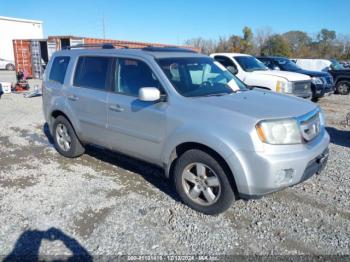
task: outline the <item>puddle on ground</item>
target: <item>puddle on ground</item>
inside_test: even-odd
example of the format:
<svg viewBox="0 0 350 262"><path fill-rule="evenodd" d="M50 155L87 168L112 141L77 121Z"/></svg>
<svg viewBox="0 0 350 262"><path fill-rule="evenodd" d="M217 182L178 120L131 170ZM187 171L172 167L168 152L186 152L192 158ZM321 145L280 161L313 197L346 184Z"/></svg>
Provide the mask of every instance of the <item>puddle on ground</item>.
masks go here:
<svg viewBox="0 0 350 262"><path fill-rule="evenodd" d="M337 214L342 218L350 221L350 213L348 212L342 211L335 208L326 204L318 202L305 196L301 196L296 194L292 192L288 192L287 190L283 190L285 191L278 192L274 194L274 200L277 200L292 201L296 203L301 203L299 204L310 206L323 212L326 212L330 214Z"/></svg>
<svg viewBox="0 0 350 262"><path fill-rule="evenodd" d="M38 183L39 183L39 180L37 178L30 176L31 177L26 177L8 178L0 178L0 187L13 188L18 188L22 189L33 186Z"/></svg>
<svg viewBox="0 0 350 262"><path fill-rule="evenodd" d="M104 208L99 210L95 210L89 209L79 214L79 218L75 219L74 222L74 227L79 235L83 237L87 237L91 235L94 230L99 224L103 223L110 212L112 208Z"/></svg>

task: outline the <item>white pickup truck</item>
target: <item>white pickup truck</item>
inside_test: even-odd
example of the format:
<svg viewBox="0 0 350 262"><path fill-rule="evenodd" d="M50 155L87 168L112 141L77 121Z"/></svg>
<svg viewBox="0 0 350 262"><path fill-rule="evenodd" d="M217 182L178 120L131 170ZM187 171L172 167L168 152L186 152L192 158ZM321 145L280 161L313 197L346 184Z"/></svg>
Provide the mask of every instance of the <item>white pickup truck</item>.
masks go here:
<svg viewBox="0 0 350 262"><path fill-rule="evenodd" d="M254 87L258 87L281 93L293 95L304 98L311 99L312 95L311 86L311 79L309 76L302 74L276 70L270 70L260 61L254 57L249 55L236 53L217 53L209 55L224 66L229 71L235 75L247 85Z"/></svg>

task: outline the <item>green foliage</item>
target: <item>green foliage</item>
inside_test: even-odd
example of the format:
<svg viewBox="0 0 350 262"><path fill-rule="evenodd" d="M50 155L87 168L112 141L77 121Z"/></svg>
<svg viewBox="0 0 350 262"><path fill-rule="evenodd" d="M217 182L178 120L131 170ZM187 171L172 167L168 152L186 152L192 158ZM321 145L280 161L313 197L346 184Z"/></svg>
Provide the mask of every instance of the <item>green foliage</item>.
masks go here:
<svg viewBox="0 0 350 262"><path fill-rule="evenodd" d="M321 29L319 33L315 37L311 37L308 33L298 30L289 31L282 34L272 34L270 28L262 28L257 30L255 35L250 27L245 26L242 31L242 36L236 35L231 35L230 37L226 38L221 37L217 40L198 38L191 39L185 42L187 44L201 49L203 53L209 54L215 52L232 52L245 53L255 55L261 55L259 54L285 56L299 58L327 58L350 59L350 35L344 35L338 39L335 30Z"/></svg>
<svg viewBox="0 0 350 262"><path fill-rule="evenodd" d="M289 57L291 54L291 48L289 43L283 36L276 34L269 38L265 44L262 48L261 52L265 55L285 56Z"/></svg>

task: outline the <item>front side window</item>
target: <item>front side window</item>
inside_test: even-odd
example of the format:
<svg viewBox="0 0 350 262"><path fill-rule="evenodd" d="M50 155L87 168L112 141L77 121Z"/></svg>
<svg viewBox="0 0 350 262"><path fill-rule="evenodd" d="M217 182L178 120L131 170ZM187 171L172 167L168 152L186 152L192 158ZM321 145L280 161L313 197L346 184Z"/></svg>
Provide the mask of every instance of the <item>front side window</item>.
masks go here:
<svg viewBox="0 0 350 262"><path fill-rule="evenodd" d="M244 84L217 62L214 62L211 58L201 57L195 57L193 58L171 58L159 59L158 62L161 68L173 85L177 91L179 93L184 96L189 97L220 95L230 94L240 90L247 90Z"/></svg>
<svg viewBox="0 0 350 262"><path fill-rule="evenodd" d="M333 59L330 61L332 62L331 67L335 70L341 70L345 69L343 65L338 62L337 60Z"/></svg>
<svg viewBox="0 0 350 262"><path fill-rule="evenodd" d="M49 77L50 82L51 81L57 82L63 85L65 76L70 59L69 57L65 57L61 56L62 57L55 57L52 65Z"/></svg>
<svg viewBox="0 0 350 262"><path fill-rule="evenodd" d="M281 67L283 70L288 71L297 71L302 69L296 64L292 61L286 58L278 58L276 61L280 68Z"/></svg>
<svg viewBox="0 0 350 262"><path fill-rule="evenodd" d="M258 60L265 64L268 68L273 69L274 69L274 65L272 61L265 59L258 58Z"/></svg>
<svg viewBox="0 0 350 262"><path fill-rule="evenodd" d="M269 69L262 63L262 62L251 56L234 56L235 59L242 68L243 70L247 72L260 71L265 71Z"/></svg>
<svg viewBox="0 0 350 262"><path fill-rule="evenodd" d="M122 59L118 59L118 62L115 79L116 79L115 92L131 96L138 97L139 89L145 87L153 87L157 88L161 90L161 86L160 83L150 68L147 64L141 61L133 59L126 59L120 58Z"/></svg>
<svg viewBox="0 0 350 262"><path fill-rule="evenodd" d="M114 59L110 57L80 57L77 64L74 79L74 86L78 87L82 87L95 89L100 90L107 90L110 82L110 78L109 78Z"/></svg>

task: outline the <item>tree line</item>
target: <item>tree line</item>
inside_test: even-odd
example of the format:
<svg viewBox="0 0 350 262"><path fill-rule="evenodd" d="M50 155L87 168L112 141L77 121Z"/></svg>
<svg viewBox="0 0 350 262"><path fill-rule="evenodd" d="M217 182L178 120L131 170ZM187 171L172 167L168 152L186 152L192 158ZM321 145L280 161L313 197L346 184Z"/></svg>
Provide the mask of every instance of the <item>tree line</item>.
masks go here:
<svg viewBox="0 0 350 262"><path fill-rule="evenodd" d="M218 39L207 39L199 37L186 40L184 44L193 46L201 50L202 53L208 54L216 52L230 52L245 53L255 55L266 55L285 56L293 58L322 58L329 59L334 58L342 60L350 60L350 35L337 35L334 30L325 29L321 29L316 35L312 36L303 31L295 30L280 34L273 33L271 28L259 28L254 34L251 28L246 26L242 31L242 35L232 35L229 37L221 37Z"/></svg>

